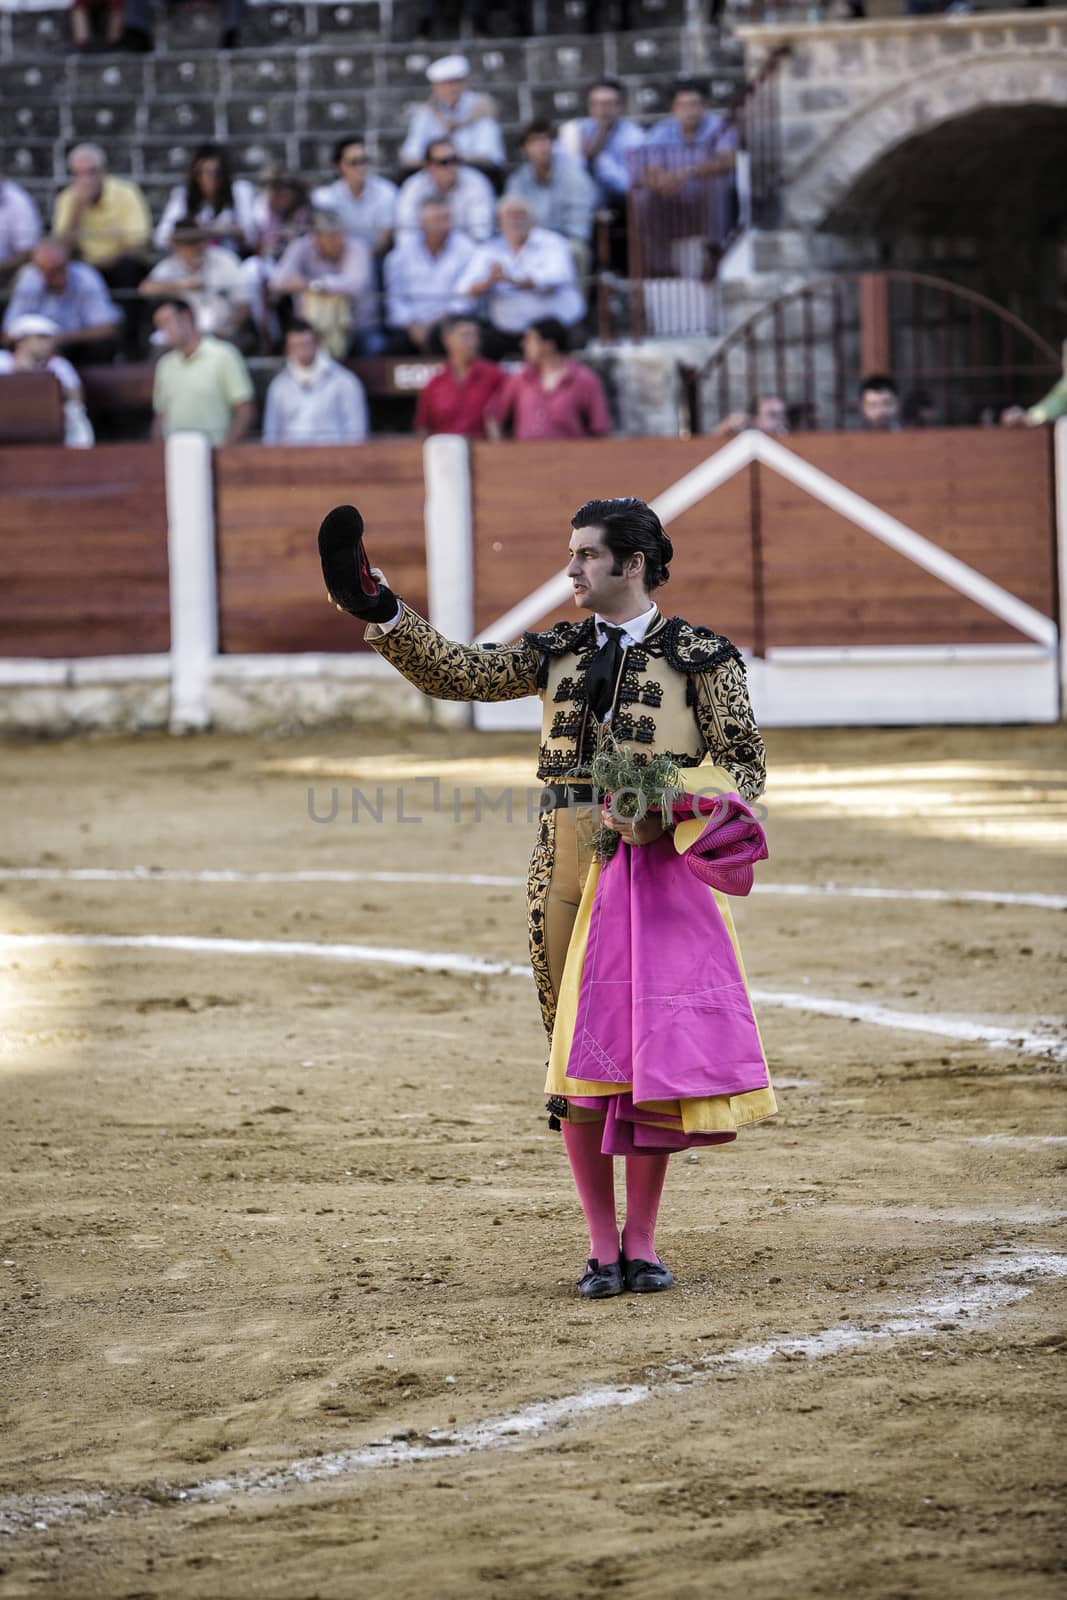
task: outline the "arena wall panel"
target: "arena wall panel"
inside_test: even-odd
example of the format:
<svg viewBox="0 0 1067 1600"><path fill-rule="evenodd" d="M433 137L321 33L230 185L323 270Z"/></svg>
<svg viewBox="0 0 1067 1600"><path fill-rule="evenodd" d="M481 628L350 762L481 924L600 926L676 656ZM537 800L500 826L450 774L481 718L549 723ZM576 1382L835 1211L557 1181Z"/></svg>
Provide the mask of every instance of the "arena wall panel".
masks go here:
<svg viewBox="0 0 1067 1600"><path fill-rule="evenodd" d="M319 652L344 653L369 649L362 643L362 630L327 604L317 552L316 531L325 512L339 503L357 503L373 536L373 557L386 573L392 586L423 613L427 605L422 444L406 440L353 447L270 447L234 446L215 451L215 470L220 646L222 653Z"/></svg>
<svg viewBox="0 0 1067 1600"><path fill-rule="evenodd" d="M102 445L86 451L54 447L0 449L0 651L5 657L68 658L166 653L170 646L167 533L162 444Z"/></svg>

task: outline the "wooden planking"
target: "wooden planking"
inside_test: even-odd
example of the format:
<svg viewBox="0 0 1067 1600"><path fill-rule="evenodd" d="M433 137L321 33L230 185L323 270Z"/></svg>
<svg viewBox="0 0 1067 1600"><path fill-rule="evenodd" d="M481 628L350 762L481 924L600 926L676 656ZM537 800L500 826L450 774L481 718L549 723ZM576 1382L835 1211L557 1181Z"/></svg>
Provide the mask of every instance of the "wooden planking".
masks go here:
<svg viewBox="0 0 1067 1600"><path fill-rule="evenodd" d="M300 651L348 652L363 649L362 628L331 608L326 600L316 545L317 526L329 508L342 503L357 504L365 519L370 558L385 571L393 588L421 612L427 604L421 444L408 440L351 447L228 447L215 454L219 576L220 648L227 653L254 653Z"/></svg>
<svg viewBox="0 0 1067 1600"><path fill-rule="evenodd" d="M708 440L618 439L606 441L475 443L472 452L475 547L475 630L486 627L565 565L571 515L587 500L632 494L649 501L713 453ZM753 630L748 475L743 472L669 526L675 553L669 583L656 598L668 615L678 612L709 624L744 646L752 644ZM570 602L544 617L542 625L577 615Z"/></svg>
<svg viewBox="0 0 1067 1600"><path fill-rule="evenodd" d="M850 434L802 436L788 442L796 453L1048 616L1053 614L1055 593L1049 441L1043 434L954 429L876 435ZM1025 636L770 470L761 469L766 584L767 643L772 646L1017 642Z"/></svg>
<svg viewBox="0 0 1067 1600"><path fill-rule="evenodd" d="M169 649L169 613L163 449L159 444L103 445L87 451L50 447L0 449L0 655L55 658L164 652Z"/></svg>

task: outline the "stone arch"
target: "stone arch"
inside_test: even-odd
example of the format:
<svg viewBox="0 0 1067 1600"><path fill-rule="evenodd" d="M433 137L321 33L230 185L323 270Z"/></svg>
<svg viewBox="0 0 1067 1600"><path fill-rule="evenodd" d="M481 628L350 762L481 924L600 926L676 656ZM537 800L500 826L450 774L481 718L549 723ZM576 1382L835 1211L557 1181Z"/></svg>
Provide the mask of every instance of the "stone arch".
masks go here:
<svg viewBox="0 0 1067 1600"><path fill-rule="evenodd" d="M787 178L786 208L790 222L817 229L868 169L901 143L971 113L1027 105L1067 107L1067 52L1052 50L1038 56L1006 52L967 62L958 60L895 83L891 88L855 107L816 148L806 154Z"/></svg>

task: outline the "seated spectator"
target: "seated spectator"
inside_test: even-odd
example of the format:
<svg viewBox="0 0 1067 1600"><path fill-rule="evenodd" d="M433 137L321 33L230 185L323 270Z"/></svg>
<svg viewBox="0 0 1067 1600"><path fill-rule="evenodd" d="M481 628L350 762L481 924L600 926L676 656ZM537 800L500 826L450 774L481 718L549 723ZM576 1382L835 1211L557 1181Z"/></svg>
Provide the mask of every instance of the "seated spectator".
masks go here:
<svg viewBox="0 0 1067 1600"><path fill-rule="evenodd" d="M374 353L384 342L378 332L377 302L371 253L363 242L347 237L341 220L335 213L315 211L311 232L291 242L269 279L272 294L292 296L297 316L313 327L331 354L342 360L354 347L362 353Z"/></svg>
<svg viewBox="0 0 1067 1600"><path fill-rule="evenodd" d="M174 226L180 220L194 221L207 230L212 243L226 246L239 255L250 246L255 236L256 196L254 185L249 180L232 178L227 153L222 145L206 142L193 153L185 183L173 189L154 235L156 250L168 251Z"/></svg>
<svg viewBox="0 0 1067 1600"><path fill-rule="evenodd" d="M752 399L746 412L734 412L725 417L712 431L715 436L733 437L746 429L755 429L773 437L784 436L790 432L786 403L778 394L759 394Z"/></svg>
<svg viewBox="0 0 1067 1600"><path fill-rule="evenodd" d="M368 432L367 408L363 386L353 373L333 360L320 346L314 329L299 320L289 324L285 338L286 367L273 379L267 391L262 436L265 444L348 444L364 442Z"/></svg>
<svg viewBox="0 0 1067 1600"><path fill-rule="evenodd" d="M28 259L41 234L41 219L36 205L26 190L9 179L0 176L0 285L4 284Z"/></svg>
<svg viewBox="0 0 1067 1600"><path fill-rule="evenodd" d="M197 224L183 221L175 225L172 235L172 253L158 263L140 285L140 293L150 300L181 297L193 307L199 332L231 339L248 315L248 288L242 265L229 250L209 244L206 236Z"/></svg>
<svg viewBox="0 0 1067 1600"><path fill-rule="evenodd" d="M495 106L490 97L475 92L469 88L470 63L463 55L450 55L432 63L425 72L432 89L428 101L414 110L400 154L401 164L410 171L422 165L429 145L436 139L450 138L463 162L480 169L494 181L505 167L506 161L502 132L494 114Z"/></svg>
<svg viewBox="0 0 1067 1600"><path fill-rule="evenodd" d="M737 213L734 171L736 165L737 131L725 118L708 110L703 88L691 79L680 79L674 86L671 115L656 124L647 135L644 146L629 155L632 185L643 191L639 202L648 275L675 274L690 278L704 278L708 249L721 253L732 231Z"/></svg>
<svg viewBox="0 0 1067 1600"><path fill-rule="evenodd" d="M578 283L573 256L565 239L545 229L533 227L529 205L518 197L506 196L497 204L499 234L476 251L457 287L459 293L484 299L490 323L501 333L515 338L540 317L555 317L569 328L582 321L585 314L585 303Z"/></svg>
<svg viewBox="0 0 1067 1600"><path fill-rule="evenodd" d="M312 203L318 209L332 211L340 217L348 237L360 240L376 255L383 255L391 245L396 218L398 190L395 184L371 170L364 140L359 135L347 135L335 144L333 158L338 174L336 181L312 190Z"/></svg>
<svg viewBox="0 0 1067 1600"><path fill-rule="evenodd" d="M386 316L390 348L396 353L421 353L427 350L437 326L445 316L471 310L469 298L458 293L456 287L477 248L466 236L452 230L448 204L431 198L421 208L421 230L415 234L404 234L385 262Z"/></svg>
<svg viewBox="0 0 1067 1600"><path fill-rule="evenodd" d="M863 379L860 391L861 426L868 431L899 431L901 427L899 412L899 402L897 388L892 378L884 374L871 374Z"/></svg>
<svg viewBox="0 0 1067 1600"><path fill-rule="evenodd" d="M475 319L458 315L442 323L440 334L446 356L446 367L419 392L415 421L416 430L423 436L431 434L454 434L480 438L486 436L486 417L489 406L505 382L505 374L496 364L480 358L480 330Z"/></svg>
<svg viewBox="0 0 1067 1600"><path fill-rule="evenodd" d="M644 135L638 125L623 115L625 90L616 79L601 79L592 85L588 94L588 116L565 123L560 130L558 144L563 153L584 164L597 188L597 206L619 213L624 212L630 177L626 156L644 143Z"/></svg>
<svg viewBox="0 0 1067 1600"><path fill-rule="evenodd" d="M292 240L311 230L312 216L305 187L300 178L280 170L267 172L256 196L253 245L254 253L241 263L244 286L243 296L264 350L281 346L282 329L268 291L268 285L275 266Z"/></svg>
<svg viewBox="0 0 1067 1600"><path fill-rule="evenodd" d="M156 329L165 336L169 348L157 363L154 376L152 437L157 438L188 431L206 434L213 445L235 443L246 437L252 426L254 414L252 381L242 356L231 344L198 332L193 308L179 296L162 301L155 309L153 319Z"/></svg>
<svg viewBox="0 0 1067 1600"><path fill-rule="evenodd" d="M30 313L47 317L58 327L57 348L74 366L111 361L117 352L117 337L122 323L122 313L110 298L107 286L98 271L83 261L71 261L69 247L60 240L48 239L40 241L15 281L3 321L5 335L19 318Z"/></svg>
<svg viewBox="0 0 1067 1600"><path fill-rule="evenodd" d="M67 243L72 254L95 268L124 303L124 353L127 359L137 360L141 353L142 320L134 294L146 270L152 219L144 195L135 183L108 174L105 151L93 144L79 144L72 149L67 160L72 182L55 199L51 234Z"/></svg>
<svg viewBox="0 0 1067 1600"><path fill-rule="evenodd" d="M523 162L508 179L505 194L519 196L529 204L534 225L560 233L579 249L579 271L587 271L596 192L592 179L580 164L553 150L553 128L547 121L534 121L523 130L521 145Z"/></svg>
<svg viewBox="0 0 1067 1600"><path fill-rule="evenodd" d="M74 46L79 53L86 53L93 48L92 32L93 14L99 11L106 11L106 36L105 43L108 48L118 48L123 32L123 0L71 0L71 33Z"/></svg>
<svg viewBox="0 0 1067 1600"><path fill-rule="evenodd" d="M409 177L400 189L396 220L398 235L413 231L419 226L421 209L427 200L439 200L448 204L453 228L476 242L483 242L492 235L495 203L494 189L483 173L462 164L453 143L446 138L432 141L427 149L424 170Z"/></svg>
<svg viewBox="0 0 1067 1600"><path fill-rule="evenodd" d="M509 426L514 440L571 439L607 436L613 429L601 381L591 369L568 357L567 329L557 320L548 316L531 324L523 335L522 348L526 366L510 376L489 409L488 426L489 436L498 439Z"/></svg>
<svg viewBox="0 0 1067 1600"><path fill-rule="evenodd" d="M0 376L29 372L48 371L56 378L62 391L64 416L64 444L70 447L87 448L95 444L95 436L85 409L81 382L75 370L65 358L56 354L56 338L58 331L56 324L46 317L30 314L17 318L7 333L13 345L13 351L0 350Z"/></svg>
<svg viewBox="0 0 1067 1600"><path fill-rule="evenodd" d="M1029 426L1034 427L1053 422L1067 414L1067 340L1064 340L1062 348L1063 374L1043 398L1027 409L1017 406L1006 407L1000 414L1001 425L1011 427Z"/></svg>

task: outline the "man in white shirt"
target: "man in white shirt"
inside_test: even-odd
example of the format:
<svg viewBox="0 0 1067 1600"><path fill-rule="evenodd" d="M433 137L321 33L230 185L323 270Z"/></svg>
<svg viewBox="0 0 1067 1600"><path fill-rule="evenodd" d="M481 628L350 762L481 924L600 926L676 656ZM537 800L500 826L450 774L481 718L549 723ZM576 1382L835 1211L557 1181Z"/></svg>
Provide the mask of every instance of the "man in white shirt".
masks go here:
<svg viewBox="0 0 1067 1600"><path fill-rule="evenodd" d="M456 288L477 248L465 235L452 230L448 203L430 198L421 207L421 230L415 234L404 234L385 262L385 286L389 347L398 354L427 352L434 330L443 318L470 309L470 298L460 294Z"/></svg>
<svg viewBox="0 0 1067 1600"><path fill-rule="evenodd" d="M451 55L430 64L425 74L432 88L429 100L414 110L400 154L401 165L411 170L421 165L431 141L441 138L451 138L462 160L492 176L504 170L506 159L502 133L494 114L494 105L489 97L472 91L469 86L470 64L465 56Z"/></svg>
<svg viewBox="0 0 1067 1600"><path fill-rule="evenodd" d="M315 208L335 213L340 217L348 237L360 240L377 256L389 250L395 225L398 191L394 183L371 170L365 143L361 136L349 134L338 140L334 148L333 159L338 176L334 182L312 190L311 201Z"/></svg>
<svg viewBox="0 0 1067 1600"><path fill-rule="evenodd" d="M320 346L316 332L306 323L294 320L287 329L285 344L286 366L270 383L266 398L262 435L264 444L318 445L363 443L369 430L364 389L356 375L332 359Z"/></svg>
<svg viewBox="0 0 1067 1600"><path fill-rule="evenodd" d="M400 190L396 218L397 234L414 231L420 224L421 206L429 199L439 199L448 203L453 228L477 242L483 242L492 236L495 202L493 187L484 174L462 163L453 142L448 139L433 140L427 150L424 169L406 180Z"/></svg>
<svg viewBox="0 0 1067 1600"><path fill-rule="evenodd" d="M171 241L171 253L158 263L140 285L139 294L151 301L178 295L193 306L199 332L231 339L248 314L248 289L242 265L230 250L209 244L207 237L197 224L184 221L175 225Z"/></svg>
<svg viewBox="0 0 1067 1600"><path fill-rule="evenodd" d="M27 191L9 179L0 177L0 283L28 261L31 252L41 236L41 219L37 208Z"/></svg>
<svg viewBox="0 0 1067 1600"><path fill-rule="evenodd" d="M516 340L533 321L546 317L555 317L566 327L573 327L585 317L586 308L570 247L563 237L548 230L533 227L529 205L519 197L505 196L496 207L500 234L478 249L457 286L458 292L484 300L490 322L500 332Z"/></svg>

